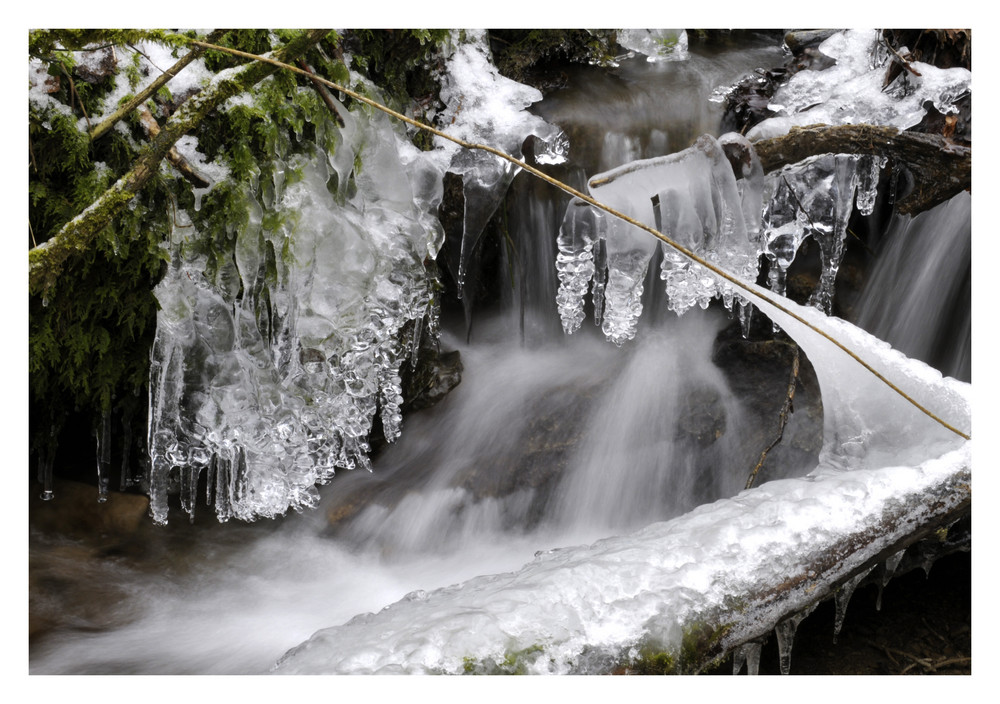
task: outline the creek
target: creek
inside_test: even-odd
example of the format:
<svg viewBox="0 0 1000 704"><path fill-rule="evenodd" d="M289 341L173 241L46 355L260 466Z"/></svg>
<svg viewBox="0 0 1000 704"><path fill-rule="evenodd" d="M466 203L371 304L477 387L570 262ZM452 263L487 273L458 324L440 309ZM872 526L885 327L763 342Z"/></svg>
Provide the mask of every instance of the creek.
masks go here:
<svg viewBox="0 0 1000 704"><path fill-rule="evenodd" d="M544 584L568 603L585 587L612 592L619 587L599 566L617 565L618 576L641 572L630 563L628 535L740 492L776 417L761 417L712 359L717 339L738 323L718 304L677 316L666 308L656 265L651 267L639 333L620 348L605 341L589 309L580 331L564 335L557 306L556 240L568 199L524 173L517 175L506 201L507 243L500 247L499 269L506 280L494 305L442 317L441 348L461 352L463 381L436 406L405 415L401 437L372 456L372 470L341 471L320 493L317 507L270 521L218 524L207 508L190 524L180 514L166 526L147 526L119 553L102 557L95 577L107 592L101 628L58 627L32 647L30 669L34 674L245 674L266 672L298 645L304 666L291 659L292 671L310 671L311 636L321 629L347 624L333 636L342 672L408 672L408 651L416 671L457 651L481 662L491 627L472 616L478 592L502 613L504 603L523 612L523 631L539 628L558 642L562 630L584 633L592 644L627 636L634 623L607 613L585 616L530 611L519 595ZM566 84L532 108L570 138L569 162L560 168L563 180L581 187L589 176L625 163L684 150L703 134L719 135L723 107L709 98L753 69L781 64L783 54L772 38L761 37L740 48L690 51L684 60L648 62L641 56L623 60L615 71L581 67L568 72ZM969 197L964 194L916 219L893 215L878 246L874 268L853 309L854 323L958 380L969 381ZM776 449L765 481L804 476L816 466L813 453ZM794 447L822 434L822 421L803 412L791 415L783 443ZM568 578L532 572L539 555L573 561ZM383 625L373 624L392 656L376 657L364 624L388 606ZM571 549L604 539L621 541L615 551L584 559ZM601 671L607 656L596 649L592 661L577 656L575 672ZM420 615L419 628L394 630L393 613ZM897 277L924 262L932 262L924 276ZM33 536L41 547L64 546L53 538ZM954 291L941 296L939 281L957 281ZM499 649L526 651L513 636ZM359 632L358 657L352 660L350 636Z"/></svg>

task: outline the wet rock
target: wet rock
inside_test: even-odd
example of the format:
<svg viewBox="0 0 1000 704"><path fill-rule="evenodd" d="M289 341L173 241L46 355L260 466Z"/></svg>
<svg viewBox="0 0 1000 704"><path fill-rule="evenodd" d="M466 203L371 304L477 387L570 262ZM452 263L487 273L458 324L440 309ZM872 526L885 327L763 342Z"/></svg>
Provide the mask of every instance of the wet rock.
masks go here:
<svg viewBox="0 0 1000 704"><path fill-rule="evenodd" d="M404 400L402 409L407 412L428 408L439 402L461 382L463 367L460 354L457 350L443 352L433 348L424 348L420 352L416 369L404 364L401 376Z"/></svg>
<svg viewBox="0 0 1000 704"><path fill-rule="evenodd" d="M786 399L795 351L795 343L783 337L772 339L744 339L737 324L723 330L717 338L713 352L713 361L726 377L733 392L740 400L748 416L757 422L747 423L747 444L762 451L777 437L780 424L780 413ZM799 371L792 408L781 441L768 455L755 484L781 477L768 472L770 468L783 468L783 472L797 473L801 468L815 466L823 439L823 411L819 385L814 370L805 353L799 350Z"/></svg>
<svg viewBox="0 0 1000 704"><path fill-rule="evenodd" d="M54 498L47 501L40 499L41 489L37 486L32 487L29 517L32 528L44 533L83 539L95 540L124 538L135 533L145 521L149 508L149 498L143 495L115 492L109 492L107 501L99 504L97 487L73 481L56 479L54 483Z"/></svg>
<svg viewBox="0 0 1000 704"><path fill-rule="evenodd" d="M115 570L114 565L102 559L102 552L97 548L63 541L51 543L33 541L29 554L28 604L29 644L33 645L54 628L93 631L123 626L133 617L129 610L121 604L127 595L113 586L115 579L109 572Z"/></svg>
<svg viewBox="0 0 1000 704"><path fill-rule="evenodd" d="M829 29L822 30L794 30L786 33L784 37L785 46L791 51L794 56L799 56L811 49L815 50L824 41L841 30Z"/></svg>

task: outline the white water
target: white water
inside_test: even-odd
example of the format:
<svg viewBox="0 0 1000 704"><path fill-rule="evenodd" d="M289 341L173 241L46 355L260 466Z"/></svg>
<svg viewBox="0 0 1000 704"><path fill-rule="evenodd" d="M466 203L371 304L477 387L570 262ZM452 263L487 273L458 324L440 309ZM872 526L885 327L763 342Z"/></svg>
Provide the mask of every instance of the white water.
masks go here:
<svg viewBox="0 0 1000 704"><path fill-rule="evenodd" d="M373 473L341 473L325 492L317 510L284 518L280 526L248 529L242 541L205 529L192 556L120 562L113 579L128 592L129 625L97 633L68 632L49 639L32 653L31 672L239 673L268 671L288 649L303 643L316 631L396 603L391 609L317 636L283 665L290 672L461 671L464 657L488 659L544 642L556 665L537 657L536 671L586 670L580 648L621 649L652 629L668 644L686 607L724 594L714 575L736 568L771 572L793 568L799 541L786 541L790 527L803 542L851 525L903 489L913 489L948 466L902 467L880 475L878 452L896 456L902 440L888 432L888 444L869 445L869 462L852 478L830 475L819 481L768 484L760 490L631 535L631 530L680 515L699 502L737 493L760 448L740 447L741 413L706 354L720 323L715 311L645 320L638 337L621 350L602 341L589 323L574 337L553 339L543 331L557 328L553 294L548 313L529 308L528 345L517 342L520 326L510 308L490 325L478 319L472 346L462 343L462 330L444 339L445 346L463 351L464 381L438 408L409 417L401 439L376 459ZM711 389L726 412L726 434L701 456L679 453L670 432L682 393L693 386ZM828 432L851 431L835 445L840 451L879 418L853 416L872 396L838 396L844 366L832 366L823 387L830 407L845 410L827 417ZM532 450L551 464L553 447L535 447L538 426L573 425L565 434L578 441L563 456L568 471L533 490ZM326 513L348 506L355 495L365 506L327 535ZM931 390L943 384L931 373L889 354L905 374L921 378ZM699 461L723 468L707 495L696 467ZM746 561L747 538L768 547L763 564ZM590 543L605 536L618 536L597 546L562 550L532 559L536 552ZM622 142L635 148L635 157L651 155L623 129ZM962 415L964 391L944 384ZM553 252L549 251L546 293L554 291ZM492 491L490 482L522 487L508 495ZM525 284L518 291L519 303L539 300ZM880 356L882 347L862 336L854 336ZM432 592L480 576L462 588ZM899 418L893 399L884 418ZM792 467L786 473L798 476L812 467ZM843 514L844 524L829 524L830 517ZM848 512L843 496L856 498ZM515 476L498 474L513 465Z"/></svg>

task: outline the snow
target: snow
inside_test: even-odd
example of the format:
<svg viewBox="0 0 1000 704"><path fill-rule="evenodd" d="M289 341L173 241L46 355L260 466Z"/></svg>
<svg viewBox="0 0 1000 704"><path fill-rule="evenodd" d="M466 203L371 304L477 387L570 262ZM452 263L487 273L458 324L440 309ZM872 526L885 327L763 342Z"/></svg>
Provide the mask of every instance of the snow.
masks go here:
<svg viewBox="0 0 1000 704"><path fill-rule="evenodd" d="M779 115L762 122L748 131L747 138L753 141L784 135L793 126L816 124L842 125L866 123L897 127L901 130L917 125L925 114L924 102L930 100L938 110L945 113L954 112L953 102L971 88L971 71L963 68L940 69L921 62L910 62L920 76L904 71L888 86L883 86L889 59L886 51L878 45L879 33L875 30L850 30L832 35L818 47L821 52L836 60L836 65L821 71L807 70L797 73L775 93L768 107Z"/></svg>

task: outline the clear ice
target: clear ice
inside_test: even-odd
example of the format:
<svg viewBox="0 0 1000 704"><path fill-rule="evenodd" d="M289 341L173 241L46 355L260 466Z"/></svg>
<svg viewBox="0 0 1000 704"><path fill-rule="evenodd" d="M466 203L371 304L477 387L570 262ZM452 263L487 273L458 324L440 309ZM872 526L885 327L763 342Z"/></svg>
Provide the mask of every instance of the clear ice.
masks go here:
<svg viewBox="0 0 1000 704"><path fill-rule="evenodd" d="M705 134L690 148L671 155L635 161L592 177L587 185L592 198L649 227L657 228L671 239L715 265L743 277L756 275L763 173L753 148L741 136L733 134L717 139ZM604 216L604 226L599 229L607 263L595 262L593 284L595 313L607 338L619 345L634 338L641 313L644 282L656 242L650 234L616 217ZM660 275L668 296L668 307L679 315L693 307L707 308L712 297L722 296L731 310L734 294L732 286L701 265L691 262L664 242ZM586 287L577 285L560 289L560 311L565 329L576 329ZM582 217L578 214L567 212L564 223ZM730 158L740 166L740 178L738 182ZM584 209L574 201L567 209Z"/></svg>
<svg viewBox="0 0 1000 704"><path fill-rule="evenodd" d="M837 638L842 628L848 605L852 595L860 582L866 578L873 568L869 568L859 573L847 581L838 588L834 595L835 607L835 614L833 642L837 643Z"/></svg>
<svg viewBox="0 0 1000 704"><path fill-rule="evenodd" d="M338 469L370 468L368 439L377 412L387 441L399 437L401 426L401 364L413 362L422 335L437 335L437 311L432 299L432 278L423 261L437 257L445 238L437 215L446 170L463 177L466 219L457 272L460 284L479 235L517 169L485 151L463 149L437 136L434 150L422 152L412 145L402 127L380 111L338 109L341 128L328 119L315 122L316 140L298 155L279 140L274 146L272 174L260 176L244 196L249 222L226 233L236 241L234 257L218 257L205 244L215 234L197 232L187 213L178 211L176 230L168 245L169 270L154 292L160 304L152 356L148 439L150 459L149 490L154 521L167 522L167 494L179 489L183 509L194 518L196 489L203 474L219 521L271 517L317 505L317 485L327 483ZM484 32L454 33L442 78L441 98L447 107L440 119L450 135L520 156L523 140L533 135L538 163L564 161L568 143L561 131L523 109L542 97L538 91L500 76L490 61ZM192 160L200 158L194 140L182 145ZM249 98L245 96L225 104L230 110ZM369 83L365 88L377 98L379 89Z"/></svg>

